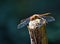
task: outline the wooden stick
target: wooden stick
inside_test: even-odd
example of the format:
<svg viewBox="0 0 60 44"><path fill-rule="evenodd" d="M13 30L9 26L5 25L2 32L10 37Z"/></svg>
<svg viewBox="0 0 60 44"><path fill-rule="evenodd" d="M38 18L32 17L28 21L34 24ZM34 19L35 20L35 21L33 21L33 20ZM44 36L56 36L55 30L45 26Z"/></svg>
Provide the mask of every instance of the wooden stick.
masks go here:
<svg viewBox="0 0 60 44"><path fill-rule="evenodd" d="M30 35L31 44L48 44L48 42L46 34L46 25L44 24L41 28L37 29L39 28L35 29L30 29L28 25L29 36Z"/></svg>

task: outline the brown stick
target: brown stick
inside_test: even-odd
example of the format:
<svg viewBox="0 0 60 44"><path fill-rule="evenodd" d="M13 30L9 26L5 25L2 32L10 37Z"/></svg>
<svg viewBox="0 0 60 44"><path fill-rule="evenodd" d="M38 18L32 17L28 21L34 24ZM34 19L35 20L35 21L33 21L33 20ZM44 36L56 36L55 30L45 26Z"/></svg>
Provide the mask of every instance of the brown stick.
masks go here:
<svg viewBox="0 0 60 44"><path fill-rule="evenodd" d="M31 43L32 44L48 44L48 41L46 35L46 25L43 25L42 27L38 29L39 28L35 29L31 29L28 27L30 37Z"/></svg>

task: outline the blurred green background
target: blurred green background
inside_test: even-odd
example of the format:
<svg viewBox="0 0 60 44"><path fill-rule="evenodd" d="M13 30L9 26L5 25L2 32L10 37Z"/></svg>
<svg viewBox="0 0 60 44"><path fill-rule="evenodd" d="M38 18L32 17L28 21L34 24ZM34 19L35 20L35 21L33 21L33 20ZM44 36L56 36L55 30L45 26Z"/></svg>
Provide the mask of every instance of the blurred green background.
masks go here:
<svg viewBox="0 0 60 44"><path fill-rule="evenodd" d="M17 30L17 24L19 24L20 20L28 17L32 15L33 14L40 13L44 13L48 12L53 13L50 15L54 17L56 21L54 22L48 23L46 27L47 29L46 30L49 44L60 44L60 0L0 0L0 44L30 44L30 40L28 31L27 27L25 27L19 30Z"/></svg>

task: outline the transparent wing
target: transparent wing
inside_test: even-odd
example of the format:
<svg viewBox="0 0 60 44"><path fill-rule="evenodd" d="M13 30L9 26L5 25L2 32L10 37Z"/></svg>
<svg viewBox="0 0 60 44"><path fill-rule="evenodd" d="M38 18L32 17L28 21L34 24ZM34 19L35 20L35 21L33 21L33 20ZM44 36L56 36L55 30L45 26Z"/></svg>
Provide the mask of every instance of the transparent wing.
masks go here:
<svg viewBox="0 0 60 44"><path fill-rule="evenodd" d="M28 25L30 20L30 18L25 19L24 21L19 24L18 23L17 29L20 29ZM46 23L53 22L51 21L55 21L55 20L52 16L42 16L42 18L46 19Z"/></svg>
<svg viewBox="0 0 60 44"><path fill-rule="evenodd" d="M17 29L20 29L26 26L26 24L27 26L30 20L28 17L27 19L26 19L22 22L19 24L18 23Z"/></svg>
<svg viewBox="0 0 60 44"><path fill-rule="evenodd" d="M47 23L48 23L56 20L55 19L55 18L51 16L43 16L44 20L45 18Z"/></svg>

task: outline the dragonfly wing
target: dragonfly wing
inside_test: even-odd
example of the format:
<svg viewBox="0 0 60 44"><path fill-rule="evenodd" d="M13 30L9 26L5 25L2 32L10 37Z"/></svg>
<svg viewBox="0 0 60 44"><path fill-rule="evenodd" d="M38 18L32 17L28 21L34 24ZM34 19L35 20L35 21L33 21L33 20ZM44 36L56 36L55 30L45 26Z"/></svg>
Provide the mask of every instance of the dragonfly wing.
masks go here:
<svg viewBox="0 0 60 44"><path fill-rule="evenodd" d="M27 24L28 26L29 21L30 21L28 17L27 19L19 24L18 24L17 28L20 29L26 26Z"/></svg>
<svg viewBox="0 0 60 44"><path fill-rule="evenodd" d="M19 24L18 24L17 28L20 29L28 25L30 20L30 18L27 18L26 20ZM50 16L43 16L42 18L46 19L47 24L48 23L54 21L55 21L54 17Z"/></svg>
<svg viewBox="0 0 60 44"><path fill-rule="evenodd" d="M47 23L48 23L56 20L55 19L55 18L51 16L43 16L44 20L45 18Z"/></svg>

